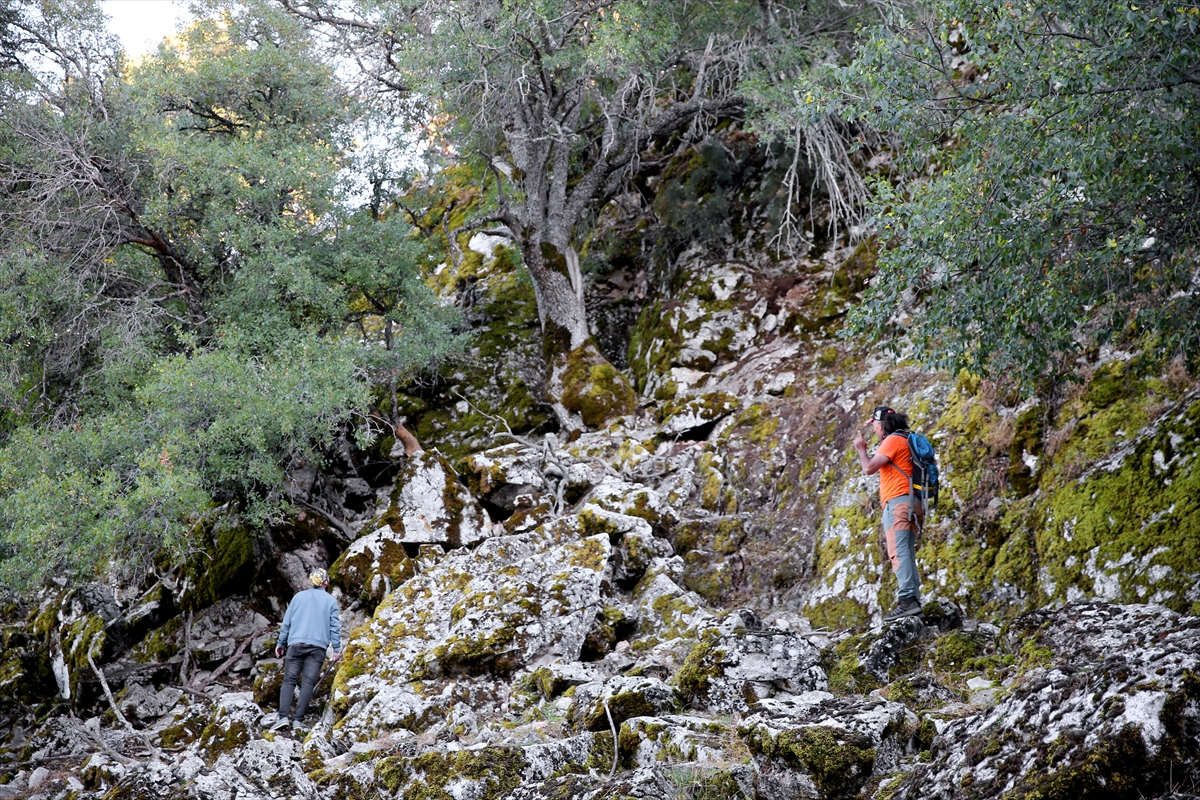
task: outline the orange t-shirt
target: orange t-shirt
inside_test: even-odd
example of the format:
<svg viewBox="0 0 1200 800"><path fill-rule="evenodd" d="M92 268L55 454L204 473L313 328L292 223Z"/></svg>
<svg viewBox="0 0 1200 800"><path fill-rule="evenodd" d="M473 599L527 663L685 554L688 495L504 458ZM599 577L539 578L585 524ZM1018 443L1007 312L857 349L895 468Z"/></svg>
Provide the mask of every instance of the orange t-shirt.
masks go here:
<svg viewBox="0 0 1200 800"><path fill-rule="evenodd" d="M880 492L881 506L896 497L909 494L909 477L912 473L912 460L906 437L897 433L885 437L877 451L887 456L891 462L880 468Z"/></svg>

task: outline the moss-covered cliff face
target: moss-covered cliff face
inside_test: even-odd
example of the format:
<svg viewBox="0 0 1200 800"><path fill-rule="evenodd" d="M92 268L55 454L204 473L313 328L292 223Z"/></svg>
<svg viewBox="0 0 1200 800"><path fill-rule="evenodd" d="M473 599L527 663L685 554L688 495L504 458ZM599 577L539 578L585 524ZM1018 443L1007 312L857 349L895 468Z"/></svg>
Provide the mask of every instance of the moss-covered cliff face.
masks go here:
<svg viewBox="0 0 1200 800"><path fill-rule="evenodd" d="M885 401L908 411L912 427L929 435L937 447L944 480L939 505L927 521L917 554L925 595L952 598L973 613L1010 614L1044 605L1089 598L1161 603L1183 614L1200 610L1200 540L1196 456L1200 433L1200 397L1190 376L1152 377L1112 386L1113 365L1103 365L1056 408L966 375L954 379L844 348L835 359L822 359L821 347L800 341L796 356L777 368L807 379L778 396L738 397L742 405L697 450L691 501L706 513L703 524L683 518L675 544L687 562L690 586L716 602L795 603L817 626L858 626L893 603L895 584L881 546L877 479L863 476L850 442L870 406ZM736 526L746 533L732 552L725 532Z"/></svg>
<svg viewBox="0 0 1200 800"><path fill-rule="evenodd" d="M460 264L441 264L429 280L445 300L463 308L465 319L474 337L467 357L444 369L437 377L413 383L398 399L398 412L409 419L411 429L425 448L435 447L454 459L492 446L494 434L505 429L502 420L517 434L553 428L553 416L544 399L544 373L540 327L532 282L521 264L520 254L501 239L480 234L463 243L464 256ZM382 407L390 407L390 399L382 398Z"/></svg>
<svg viewBox="0 0 1200 800"><path fill-rule="evenodd" d="M839 339L840 319L873 274L878 245L872 240L780 264L751 236L739 242L698 239L671 263L672 285L645 305L631 332L628 367L643 402L663 421L659 442L691 440L692 475L674 484L675 501L684 501L674 546L686 563L686 585L718 604L749 603L766 610L782 603L801 610L817 625L836 627L862 625L894 602L895 583L881 545L877 479L863 476L851 443L872 405L886 402L908 412L912 427L934 440L944 478L939 506L923 530L918 557L925 595L952 598L972 612L1009 614L1052 603L1088 598L1162 603L1184 614L1200 609L1200 539L1195 458L1200 420L1195 378L1178 365L1150 365L1134 354L1106 350L1081 367L1081 382L1028 396L1002 381L932 372L869 344ZM670 423L677 411L718 396L724 410L692 425ZM716 192L715 185L687 184L693 193ZM728 213L740 219L741 209L725 195ZM661 193L679 179L668 172ZM904 346L902 327L892 345Z"/></svg>
<svg viewBox="0 0 1200 800"><path fill-rule="evenodd" d="M1199 473L1193 468L1198 441L1197 394L1186 379L1136 381L1114 395L1108 380L1115 366L1105 365L1055 412L1035 400L1006 406L973 379L960 380L944 405L920 424L942 443L943 467L947 474L942 507L930 522L918 558L930 584L971 608L1001 612L1093 597L1124 602L1157 602L1184 613L1196 611L1200 559L1195 492Z"/></svg>

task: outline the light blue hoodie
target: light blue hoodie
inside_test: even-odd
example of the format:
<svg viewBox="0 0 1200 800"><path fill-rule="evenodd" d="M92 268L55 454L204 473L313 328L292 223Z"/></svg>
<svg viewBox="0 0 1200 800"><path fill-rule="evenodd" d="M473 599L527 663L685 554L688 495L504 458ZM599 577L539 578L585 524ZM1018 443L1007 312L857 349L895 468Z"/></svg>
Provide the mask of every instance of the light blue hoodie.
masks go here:
<svg viewBox="0 0 1200 800"><path fill-rule="evenodd" d="M322 587L315 587L296 594L288 606L280 630L277 646L286 649L289 644L308 644L324 648L331 644L335 653L340 652L340 625L339 610L336 602Z"/></svg>

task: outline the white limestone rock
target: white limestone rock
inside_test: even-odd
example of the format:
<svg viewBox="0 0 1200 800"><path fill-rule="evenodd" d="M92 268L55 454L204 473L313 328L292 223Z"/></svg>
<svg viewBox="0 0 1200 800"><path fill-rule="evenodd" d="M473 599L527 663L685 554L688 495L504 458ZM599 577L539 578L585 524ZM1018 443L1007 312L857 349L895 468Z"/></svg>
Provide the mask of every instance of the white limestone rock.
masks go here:
<svg viewBox="0 0 1200 800"><path fill-rule="evenodd" d="M709 392L688 399L679 404L669 404L665 409L665 417L659 429L659 434L666 437L680 436L710 425L737 410L740 404L737 397L726 392Z"/></svg>
<svg viewBox="0 0 1200 800"><path fill-rule="evenodd" d="M446 458L435 450L428 450L416 454L408 459L397 478L388 508L365 528L370 534L405 544L439 544L452 548L473 545L492 535L493 530L487 516L466 487L459 483L457 474Z"/></svg>
<svg viewBox="0 0 1200 800"><path fill-rule="evenodd" d="M308 576L317 568L327 568L329 564L329 555L322 541L317 540L290 551L282 553L279 557L279 572L287 582L293 593L306 590L312 586Z"/></svg>
<svg viewBox="0 0 1200 800"><path fill-rule="evenodd" d="M633 600L638 616L637 638L644 641L665 642L676 640L690 641L694 639L699 631L714 624L715 616L697 594L682 588L684 561L678 556L653 558L633 593Z"/></svg>
<svg viewBox="0 0 1200 800"><path fill-rule="evenodd" d="M755 757L756 767L760 772L773 772L784 766L805 776L812 789L801 790L799 797L853 796L872 776L887 775L896 769L908 746L910 725L915 727L917 718L902 705L873 698L863 700L843 699L824 691L813 691L793 697L762 700L754 713L744 719L739 729Z"/></svg>
<svg viewBox="0 0 1200 800"><path fill-rule="evenodd" d="M614 569L614 578L619 584L631 586L641 579L655 560L670 558L673 552L671 545L664 539L655 536L648 531L631 531L624 534L618 547L618 557Z"/></svg>
<svg viewBox="0 0 1200 800"><path fill-rule="evenodd" d="M516 510L518 497L524 495L538 495L546 491L545 464L545 455L542 449L515 443L466 456L461 463L464 469L469 486L476 495L508 511Z"/></svg>
<svg viewBox="0 0 1200 800"><path fill-rule="evenodd" d="M271 623L262 615L250 608L245 598L226 598L204 610L193 620L191 632L192 656L196 664L210 669L222 663L234 653L241 641L252 634L266 630ZM174 635L181 641L181 634Z"/></svg>
<svg viewBox="0 0 1200 800"><path fill-rule="evenodd" d="M933 744L934 760L918 764L897 788L895 797L946 800L959 796L960 786L971 785L974 797L1032 796L1047 779L1086 788L1146 782L1158 755L1167 751L1181 773L1196 762L1200 720L1200 688L1194 678L1200 668L1200 617L1185 617L1155 605L1114 605L1094 601L1026 615L1011 626L1012 634L1051 651L1050 664L1025 673L994 706L942 724Z"/></svg>
<svg viewBox="0 0 1200 800"><path fill-rule="evenodd" d="M729 749L739 741L734 727L709 717L689 715L664 714L652 717L637 717L626 720L622 727L622 733L637 742L630 757L636 767L650 767L663 763L691 763L705 765L724 765L735 759Z"/></svg>
<svg viewBox="0 0 1200 800"><path fill-rule="evenodd" d="M406 681L431 681L467 674L508 675L537 661L577 661L598 609L603 607L602 587L610 585L612 548L608 534L585 535L585 520L573 515L524 534L489 539L473 550L454 550L384 598L371 620L352 636L336 683L335 705L348 710L337 726L346 742L372 738L393 723L409 716L407 708L417 702L415 689L403 699L405 714L394 714L373 700L390 685L398 698Z"/></svg>
<svg viewBox="0 0 1200 800"><path fill-rule="evenodd" d="M643 484L606 475L601 477L588 496L588 503L613 512L639 517L654 527L671 527L678 519L678 513L660 492Z"/></svg>

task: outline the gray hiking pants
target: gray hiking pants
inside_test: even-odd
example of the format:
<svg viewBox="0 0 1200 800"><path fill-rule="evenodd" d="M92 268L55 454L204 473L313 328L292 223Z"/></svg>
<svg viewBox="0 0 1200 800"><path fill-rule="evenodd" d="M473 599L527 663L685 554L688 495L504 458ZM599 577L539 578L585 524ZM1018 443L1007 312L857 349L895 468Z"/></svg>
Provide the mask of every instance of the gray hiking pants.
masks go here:
<svg viewBox="0 0 1200 800"><path fill-rule="evenodd" d="M916 536L925 516L924 504L909 494L890 499L883 509L883 524L888 556L898 581L897 597L919 600L919 579L915 557Z"/></svg>
<svg viewBox="0 0 1200 800"><path fill-rule="evenodd" d="M302 720L309 706L321 668L325 660L326 648L303 643L291 645L287 648L283 683L281 687L279 705L279 717L292 719L298 721ZM298 681L300 686L294 714L289 714Z"/></svg>

